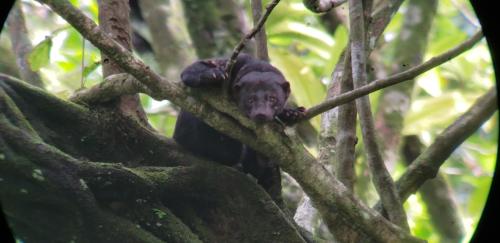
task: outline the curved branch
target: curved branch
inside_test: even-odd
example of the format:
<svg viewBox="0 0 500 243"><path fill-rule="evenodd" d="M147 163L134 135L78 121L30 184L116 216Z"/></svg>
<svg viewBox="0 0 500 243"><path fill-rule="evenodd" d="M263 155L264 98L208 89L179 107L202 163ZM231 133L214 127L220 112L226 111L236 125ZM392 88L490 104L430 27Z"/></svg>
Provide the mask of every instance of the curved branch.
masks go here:
<svg viewBox="0 0 500 243"><path fill-rule="evenodd" d="M402 202L405 202L411 194L415 193L422 185L426 181L435 177L442 165L455 149L477 130L483 123L489 119L498 108L497 101L497 93L494 86L484 95L477 99L475 103L461 116L451 125L445 129L442 133L438 135L432 144L414 160L402 176L395 182ZM382 209L379 201L373 208L380 212Z"/></svg>
<svg viewBox="0 0 500 243"><path fill-rule="evenodd" d="M74 102L84 104L101 103L106 102L111 100L122 95L132 95L140 92L144 93L149 94L153 93L146 87L140 82L132 76L126 73L121 73L115 74L106 77L104 81L90 88L77 91L68 99Z"/></svg>
<svg viewBox="0 0 500 243"><path fill-rule="evenodd" d="M205 122L219 131L239 140L260 152L265 153L278 161L284 170L288 172L296 179L318 207L323 216L328 221L332 208L338 208L338 213L375 239L384 242L414 242L419 241L369 208L358 200L337 180L330 175L304 147L300 142L291 139L278 128L276 124L269 124L258 126L237 112L237 107L227 100L213 98L209 100L218 104L217 109L229 111L230 117L215 109L211 104L203 103L196 99L192 92L177 83L170 82L163 80L140 61L134 58L132 54L111 40L89 19L66 1L54 0L42 0L56 12L74 26L77 30L97 47L118 63L123 70L131 74L151 90L158 97L165 97L185 110L198 115ZM202 92L209 97L209 92Z"/></svg>
<svg viewBox="0 0 500 243"><path fill-rule="evenodd" d="M66 119L70 121L77 120L82 120L84 121L88 119L88 110L85 108L76 104L59 99L56 99L52 96L46 93L43 89L30 85L23 81L11 76L6 74L0 73L0 88L10 89L4 85L4 83L9 85L17 90L17 94L29 100L35 104L44 104L45 106L41 107L43 112L52 115L61 119ZM46 108L50 105L51 108Z"/></svg>
<svg viewBox="0 0 500 243"><path fill-rule="evenodd" d="M411 80L417 76L422 74L454 58L473 47L477 43L481 40L483 36L481 31L478 31L470 38L464 42L450 50L423 63L407 70L389 77L375 80L366 85L364 85L349 92L344 93L308 109L303 119L309 119L318 115L326 111L366 95L389 86L397 84L406 81Z"/></svg>
<svg viewBox="0 0 500 243"><path fill-rule="evenodd" d="M146 65L135 57L132 53L108 37L94 22L79 11L67 1L49 0L40 0L40 2L47 4L57 13L67 21L95 46L116 62L122 69L133 76L152 91L151 96L156 99L168 99L172 102L178 105L183 109L197 115L211 126L232 137L239 139L250 146L262 148L262 150L272 150L271 146L263 148L264 145L255 140L255 135L240 125L255 127L255 124L246 118L240 113L235 105L224 99L218 99L209 95L201 94L207 98L208 103L200 101L194 93L184 86L177 82L170 82L163 79ZM241 124L226 115L221 113L221 111L228 111L236 117ZM219 105L213 106L214 103Z"/></svg>
<svg viewBox="0 0 500 243"><path fill-rule="evenodd" d="M366 95L360 99L356 100L356 107L358 111L364 145L366 152L366 158L372 177L373 183L391 222L393 222L404 229L409 230L407 218L397 192L392 178L386 167L379 151L375 136L373 119L369 100ZM355 89L366 84L366 63L365 30L362 1L356 0L349 0L350 33L352 74L353 82Z"/></svg>
<svg viewBox="0 0 500 243"><path fill-rule="evenodd" d="M398 179L397 184L400 192L401 198L404 201L413 193L427 180L435 177L440 167L457 147L461 144L478 129L498 109L497 102L497 92L494 86L486 94L482 96L461 116L451 125L444 130L424 152L413 161L404 174Z"/></svg>

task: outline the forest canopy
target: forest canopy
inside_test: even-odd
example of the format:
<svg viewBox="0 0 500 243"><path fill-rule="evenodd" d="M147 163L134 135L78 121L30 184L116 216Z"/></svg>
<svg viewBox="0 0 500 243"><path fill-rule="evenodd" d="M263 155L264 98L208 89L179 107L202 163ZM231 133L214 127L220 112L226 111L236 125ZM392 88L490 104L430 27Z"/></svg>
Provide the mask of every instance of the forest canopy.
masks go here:
<svg viewBox="0 0 500 243"><path fill-rule="evenodd" d="M105 241L148 242L356 242L363 240L378 242L453 242L468 241L476 228L489 191L496 162L499 132L494 70L487 44L482 35L480 25L469 2L464 0L371 0L355 1L289 0L285 1L159 0L116 0L102 1L22 0L14 5L0 35L0 202L16 240L23 242L101 242ZM184 68L199 59L230 58L248 53L277 67L290 84L289 106L306 108L302 118L290 125L275 121L262 124L248 119L222 89L192 89L180 83L180 75ZM237 166L229 167L193 154L172 140L177 118L181 109L192 113L219 132L228 135L280 165L283 205L272 199L251 175L243 173Z"/></svg>

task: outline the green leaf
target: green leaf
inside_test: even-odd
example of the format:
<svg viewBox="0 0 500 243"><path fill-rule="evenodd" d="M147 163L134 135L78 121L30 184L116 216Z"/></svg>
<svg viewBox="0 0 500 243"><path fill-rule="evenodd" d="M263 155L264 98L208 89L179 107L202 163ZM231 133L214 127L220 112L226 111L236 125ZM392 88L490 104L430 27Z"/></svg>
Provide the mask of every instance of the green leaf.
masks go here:
<svg viewBox="0 0 500 243"><path fill-rule="evenodd" d="M159 219L160 219L164 218L167 214L163 211L159 209L155 208L153 208L152 211L156 214Z"/></svg>
<svg viewBox="0 0 500 243"><path fill-rule="evenodd" d="M46 39L41 42L34 47L30 53L28 57L28 61L30 64L32 70L37 72L40 68L48 65L50 61L50 52L52 45L52 40L50 37L46 37Z"/></svg>
<svg viewBox="0 0 500 243"><path fill-rule="evenodd" d="M403 134L419 134L426 131L433 132L438 132L440 131L449 125L460 115L465 112L475 98L475 97L464 96L461 92L448 92L441 95L442 96L421 98L414 101L412 104L411 110L405 116L404 123Z"/></svg>
<svg viewBox="0 0 500 243"><path fill-rule="evenodd" d="M93 62L93 63L84 67L83 73L83 77L85 78L91 73L98 68L101 64L101 62L99 61L95 62Z"/></svg>
<svg viewBox="0 0 500 243"><path fill-rule="evenodd" d="M325 98L326 88L319 78L315 76L311 68L303 63L302 58L286 51L270 47L269 52L273 65L283 72L283 74L290 83L294 99L300 107L301 106L310 107L319 103ZM319 129L319 119L313 119L312 122L315 127Z"/></svg>

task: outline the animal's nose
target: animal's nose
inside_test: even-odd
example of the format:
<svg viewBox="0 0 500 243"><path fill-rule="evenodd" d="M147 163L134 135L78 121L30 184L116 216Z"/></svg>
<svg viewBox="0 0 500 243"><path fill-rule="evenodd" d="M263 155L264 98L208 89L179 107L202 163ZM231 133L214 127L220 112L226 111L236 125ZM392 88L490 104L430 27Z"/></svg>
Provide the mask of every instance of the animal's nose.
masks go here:
<svg viewBox="0 0 500 243"><path fill-rule="evenodd" d="M256 115L255 113L254 119L255 121L260 122L270 121L272 119L269 116L264 113L257 113Z"/></svg>

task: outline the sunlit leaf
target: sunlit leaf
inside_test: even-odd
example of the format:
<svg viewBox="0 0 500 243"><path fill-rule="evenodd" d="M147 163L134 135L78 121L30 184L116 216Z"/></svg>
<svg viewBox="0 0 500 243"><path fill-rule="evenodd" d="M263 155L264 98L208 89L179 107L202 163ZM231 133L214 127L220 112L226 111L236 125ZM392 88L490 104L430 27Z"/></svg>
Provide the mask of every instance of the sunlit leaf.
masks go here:
<svg viewBox="0 0 500 243"><path fill-rule="evenodd" d="M270 49L270 53L272 64L279 68L283 73L288 81L290 82L292 91L295 99L298 105L308 107L320 103L325 97L325 86L321 82L314 74L310 68L304 65L301 58L289 53L275 49ZM319 121L312 123L319 129Z"/></svg>
<svg viewBox="0 0 500 243"><path fill-rule="evenodd" d="M413 102L411 111L406 116L404 122L404 127L403 134L419 134L434 127L442 128L449 124L458 116L458 112L456 106L459 99L463 99L459 93L447 93L440 96L421 99Z"/></svg>
<svg viewBox="0 0 500 243"><path fill-rule="evenodd" d="M28 57L28 60L30 64L32 70L37 71L42 67L47 66L50 61L50 53L52 45L52 40L50 37L46 37L46 39L41 42L34 47L30 53Z"/></svg>
<svg viewBox="0 0 500 243"><path fill-rule="evenodd" d="M101 64L101 62L99 61L95 62L93 62L93 63L87 66L85 66L83 72L83 76L84 78L88 77L89 74L98 68Z"/></svg>

